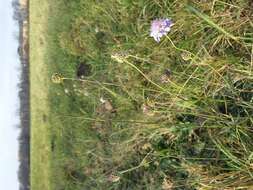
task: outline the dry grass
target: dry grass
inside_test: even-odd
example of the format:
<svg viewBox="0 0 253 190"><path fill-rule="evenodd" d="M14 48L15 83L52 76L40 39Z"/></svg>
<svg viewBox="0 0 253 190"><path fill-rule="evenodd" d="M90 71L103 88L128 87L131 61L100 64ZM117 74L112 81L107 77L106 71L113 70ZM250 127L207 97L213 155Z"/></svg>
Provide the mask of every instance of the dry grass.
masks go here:
<svg viewBox="0 0 253 190"><path fill-rule="evenodd" d="M47 119L49 111L48 94L48 71L45 59L46 53L46 43L47 45L46 37L49 11L48 7L50 1L46 0L41 1L39 0L31 0L30 3L29 17L30 21L30 29L29 33L30 41L30 83L31 91L30 89L31 97L31 175L31 189L36 190L50 190L50 150L49 146L50 142L49 137L49 123Z"/></svg>

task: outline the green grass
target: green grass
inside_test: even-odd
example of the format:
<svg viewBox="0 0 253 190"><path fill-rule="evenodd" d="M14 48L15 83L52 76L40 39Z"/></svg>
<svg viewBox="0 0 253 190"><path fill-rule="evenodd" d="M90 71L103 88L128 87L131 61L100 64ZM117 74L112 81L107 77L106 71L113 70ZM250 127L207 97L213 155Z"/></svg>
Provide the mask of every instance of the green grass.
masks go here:
<svg viewBox="0 0 253 190"><path fill-rule="evenodd" d="M63 190L104 189L135 190L174 189L178 190L253 189L253 167L252 163L253 153L253 77L252 73L253 59L253 12L249 7L251 2L245 0L227 1L213 1L141 0L137 1L125 0L88 1L84 0L47 0L42 2L31 0L30 7L31 29L30 33L31 45L32 137L32 188L38 190L42 189ZM172 19L175 24L169 34L157 44L149 35L150 21L159 17ZM86 63L86 76L82 79L77 77L77 69L81 63ZM48 117L45 125L39 118L43 113ZM45 42L39 44L39 37L44 37Z"/></svg>

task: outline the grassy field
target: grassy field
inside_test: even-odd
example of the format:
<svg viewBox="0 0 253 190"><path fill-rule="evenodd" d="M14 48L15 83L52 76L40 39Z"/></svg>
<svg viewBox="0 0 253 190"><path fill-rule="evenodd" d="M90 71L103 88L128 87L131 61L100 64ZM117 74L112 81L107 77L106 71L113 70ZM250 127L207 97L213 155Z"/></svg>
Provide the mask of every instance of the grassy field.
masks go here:
<svg viewBox="0 0 253 190"><path fill-rule="evenodd" d="M50 126L47 120L49 113L48 91L49 87L49 81L48 76L49 68L45 61L46 51L47 53L46 43L48 19L49 12L48 7L49 5L47 0L43 1L36 1L32 0L30 3L30 13L29 17L30 21L29 35L30 49L30 89L31 101L30 99L31 107L31 154L31 189L46 190L51 189L49 184L50 180L50 143L49 132Z"/></svg>
<svg viewBox="0 0 253 190"><path fill-rule="evenodd" d="M108 190L112 189L116 190L216 190L253 189L253 74L253 18L252 1L248 0L221 1L187 0L108 0L104 1L90 0L30 0L30 44L32 125L31 142L31 188L38 190ZM157 18L171 18L174 24L168 35L163 37L159 44L149 36L151 21Z"/></svg>

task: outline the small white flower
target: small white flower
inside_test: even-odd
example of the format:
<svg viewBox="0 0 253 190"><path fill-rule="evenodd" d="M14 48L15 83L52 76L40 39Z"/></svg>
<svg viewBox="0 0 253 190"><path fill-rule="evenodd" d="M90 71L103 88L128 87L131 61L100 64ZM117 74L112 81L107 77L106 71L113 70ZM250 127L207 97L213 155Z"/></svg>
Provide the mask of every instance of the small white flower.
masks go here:
<svg viewBox="0 0 253 190"><path fill-rule="evenodd" d="M64 91L67 95L69 92L69 90L68 89L64 89Z"/></svg>
<svg viewBox="0 0 253 190"><path fill-rule="evenodd" d="M100 101L103 105L106 101L102 96L100 99Z"/></svg>

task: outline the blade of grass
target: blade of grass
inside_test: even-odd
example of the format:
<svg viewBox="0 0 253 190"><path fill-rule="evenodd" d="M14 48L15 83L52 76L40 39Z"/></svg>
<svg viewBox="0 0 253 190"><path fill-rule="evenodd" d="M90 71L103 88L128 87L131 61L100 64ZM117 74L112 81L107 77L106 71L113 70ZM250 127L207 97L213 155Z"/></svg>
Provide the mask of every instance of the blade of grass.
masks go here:
<svg viewBox="0 0 253 190"><path fill-rule="evenodd" d="M216 29L221 33L222 33L226 36L236 41L238 41L239 38L231 34L217 24L208 16L202 13L198 10L192 6L191 5L187 5L187 10L193 13L199 17L200 18L207 22L209 25Z"/></svg>

